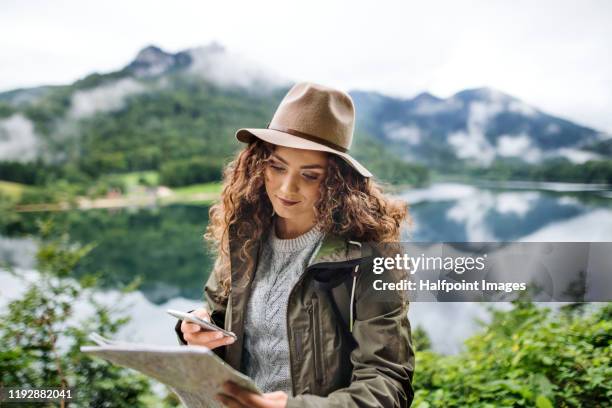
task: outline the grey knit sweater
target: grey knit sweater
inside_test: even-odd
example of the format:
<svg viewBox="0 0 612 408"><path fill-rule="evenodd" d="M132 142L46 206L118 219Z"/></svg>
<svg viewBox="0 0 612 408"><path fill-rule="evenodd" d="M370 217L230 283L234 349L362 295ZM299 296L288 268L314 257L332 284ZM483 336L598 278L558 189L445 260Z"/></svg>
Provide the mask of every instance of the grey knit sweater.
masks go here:
<svg viewBox="0 0 612 408"><path fill-rule="evenodd" d="M263 392L278 391L285 391L291 396L292 392L289 363L289 354L287 334L287 304L290 291L299 279L322 240L324 234L316 227L293 239L278 239L272 227L263 245L252 285L245 318L244 347L242 366L247 375L252 378Z"/></svg>

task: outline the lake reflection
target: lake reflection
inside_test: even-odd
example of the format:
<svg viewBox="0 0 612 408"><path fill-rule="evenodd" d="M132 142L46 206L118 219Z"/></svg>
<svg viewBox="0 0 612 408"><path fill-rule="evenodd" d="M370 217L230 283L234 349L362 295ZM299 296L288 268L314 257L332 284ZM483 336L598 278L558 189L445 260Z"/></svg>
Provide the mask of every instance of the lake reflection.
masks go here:
<svg viewBox="0 0 612 408"><path fill-rule="evenodd" d="M499 241L532 241L536 238L543 241L599 241L612 239L612 200L601 197L600 193L585 192L572 194L541 191L510 191L492 188L487 189L461 184L437 184L425 189L416 189L404 193L400 196L411 204L411 213L414 220L412 231L406 235L406 239L417 242L469 241L474 242Z"/></svg>
<svg viewBox="0 0 612 408"><path fill-rule="evenodd" d="M72 239L84 243L96 242L97 246L82 261L77 271L78 275L95 272L100 275L105 288L119 288L139 277L143 280L139 289L146 299L139 294L130 295L132 320L119 337L127 339L155 338L164 344L174 344L176 340L171 329L173 322L163 313L166 307L190 311L201 303L203 285L212 267L212 257L205 252L202 236L208 220L208 206L174 205L168 207L118 211L96 210L53 214L55 222L65 226ZM558 192L475 187L464 184L438 183L426 188L409 190L399 195L409 202L414 223L411 232L403 239L422 242L457 241L612 241L612 199L605 196L610 192ZM423 326L431 338L434 350L447 353L459 352L464 339L477 330L476 317L485 321L488 315L481 303L412 303L409 314L413 327ZM0 239L0 258L6 262L19 257L22 267L28 270L33 263L23 260L35 252L32 240ZM14 279L3 276L11 293L16 296L21 286ZM142 322L156 321L164 317L158 326ZM29 221L46 216L29 214Z"/></svg>
<svg viewBox="0 0 612 408"><path fill-rule="evenodd" d="M142 279L140 289L150 301L159 304L175 298L201 299L203 285L211 269L213 260L205 250L202 235L207 224L209 206L174 205L160 208L116 211L96 210L54 214L55 221L65 226L73 240L83 243L96 242L97 246L80 264L77 273L99 273L104 286L113 288L128 284L138 277ZM476 187L464 184L439 183L423 189L412 189L399 196L409 202L414 223L410 232L403 239L420 242L453 241L599 241L612 240L612 201L595 193L555 193L539 191L523 191Z"/></svg>
<svg viewBox="0 0 612 408"><path fill-rule="evenodd" d="M166 207L135 210L104 210L74 211L67 213L59 213L52 215L54 222L69 233L72 240L82 243L96 243L95 247L87 256L82 259L76 271L78 276L88 273L99 274L102 286L106 288L118 288L127 285L137 279L141 280L140 289L148 300L158 304L179 297L201 300L203 285L212 266L212 258L206 251L202 237L208 220L208 207L202 206L175 205ZM28 215L33 218L41 215Z"/></svg>

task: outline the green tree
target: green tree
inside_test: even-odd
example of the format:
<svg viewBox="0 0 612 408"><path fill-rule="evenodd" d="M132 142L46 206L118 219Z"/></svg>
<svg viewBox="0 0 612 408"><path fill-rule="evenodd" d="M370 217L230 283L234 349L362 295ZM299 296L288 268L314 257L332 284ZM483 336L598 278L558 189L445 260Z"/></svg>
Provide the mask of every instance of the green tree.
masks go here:
<svg viewBox="0 0 612 408"><path fill-rule="evenodd" d="M80 352L80 346L90 343L87 339L88 333L97 332L105 336L112 336L127 322L126 318L114 317L117 311L96 301L89 289L96 281L90 275L79 282L71 278L73 270L84 255L90 250L91 246L75 247L66 236L52 238L49 223L40 227L45 238L37 255L39 275L37 279L28 283L24 294L19 298L10 302L0 318L0 387L75 387L78 398L69 406L82 407L148 407L157 400L152 394L150 382L146 377L129 370L112 365L100 359L93 359ZM93 309L88 319L77 319L76 300L85 297Z"/></svg>
<svg viewBox="0 0 612 408"><path fill-rule="evenodd" d="M172 161L163 164L160 169L160 183L166 185L173 187L183 186L221 180L221 169L223 165L221 160L201 157L194 157L187 160Z"/></svg>

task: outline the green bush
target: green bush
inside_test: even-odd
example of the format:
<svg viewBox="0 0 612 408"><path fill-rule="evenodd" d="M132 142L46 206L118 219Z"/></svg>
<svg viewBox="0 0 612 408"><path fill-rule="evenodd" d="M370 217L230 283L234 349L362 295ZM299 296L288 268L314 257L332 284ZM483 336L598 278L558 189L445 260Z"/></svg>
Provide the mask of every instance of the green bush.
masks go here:
<svg viewBox="0 0 612 408"><path fill-rule="evenodd" d="M436 407L534 407L542 408L555 407L607 407L612 397L612 303L606 304L593 312L582 313L583 307L568 307L556 312L527 303L516 303L511 311L492 311L492 321L484 330L467 341L465 351L457 355L445 356L429 351L418 352L415 376L415 398L413 406L417 408Z"/></svg>
<svg viewBox="0 0 612 408"><path fill-rule="evenodd" d="M160 183L168 186L175 187L221 180L222 161L208 158L197 157L186 160L174 161L164 163L160 169Z"/></svg>

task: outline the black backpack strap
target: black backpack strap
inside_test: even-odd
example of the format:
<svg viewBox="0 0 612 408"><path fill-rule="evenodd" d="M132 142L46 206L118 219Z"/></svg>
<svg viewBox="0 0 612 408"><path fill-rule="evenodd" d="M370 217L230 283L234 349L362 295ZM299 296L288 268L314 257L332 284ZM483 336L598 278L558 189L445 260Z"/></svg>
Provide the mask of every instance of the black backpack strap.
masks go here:
<svg viewBox="0 0 612 408"><path fill-rule="evenodd" d="M315 288L320 291L328 293L335 313L340 318L348 332L352 333L354 318L355 307L354 303L355 289L359 272L360 263L363 262L363 258L358 258L354 264L347 267L350 268L350 273L340 273L340 271L331 278L323 281L315 279ZM357 246L361 249L361 244L354 241L349 241L349 244Z"/></svg>

